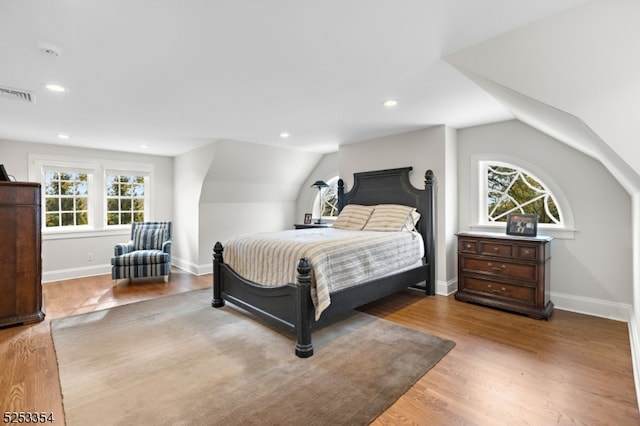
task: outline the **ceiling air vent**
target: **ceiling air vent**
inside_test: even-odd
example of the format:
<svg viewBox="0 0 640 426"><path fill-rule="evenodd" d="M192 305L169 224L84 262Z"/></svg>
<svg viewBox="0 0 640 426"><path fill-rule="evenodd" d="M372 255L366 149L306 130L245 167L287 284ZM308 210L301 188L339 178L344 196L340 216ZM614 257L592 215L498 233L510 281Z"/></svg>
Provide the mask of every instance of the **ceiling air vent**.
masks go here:
<svg viewBox="0 0 640 426"><path fill-rule="evenodd" d="M6 99L10 99L29 102L30 103L36 103L35 95L34 93L23 90L0 86L0 98Z"/></svg>

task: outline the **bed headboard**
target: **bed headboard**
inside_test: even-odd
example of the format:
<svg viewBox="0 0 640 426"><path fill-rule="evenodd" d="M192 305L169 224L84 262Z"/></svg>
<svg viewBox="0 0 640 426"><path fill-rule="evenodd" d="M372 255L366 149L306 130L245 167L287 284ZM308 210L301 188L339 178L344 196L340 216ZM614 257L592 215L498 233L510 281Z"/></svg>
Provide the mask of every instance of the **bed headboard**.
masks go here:
<svg viewBox="0 0 640 426"><path fill-rule="evenodd" d="M415 207L421 215L417 228L424 241L426 262L430 265L430 284L433 288L435 281L435 206L437 182L432 170L427 170L425 174L425 189L417 189L410 183L409 174L413 167L402 168L354 173L354 184L350 191L345 192L344 181L339 178L338 185L338 210L341 211L344 206L348 204L374 205L381 204L400 204Z"/></svg>

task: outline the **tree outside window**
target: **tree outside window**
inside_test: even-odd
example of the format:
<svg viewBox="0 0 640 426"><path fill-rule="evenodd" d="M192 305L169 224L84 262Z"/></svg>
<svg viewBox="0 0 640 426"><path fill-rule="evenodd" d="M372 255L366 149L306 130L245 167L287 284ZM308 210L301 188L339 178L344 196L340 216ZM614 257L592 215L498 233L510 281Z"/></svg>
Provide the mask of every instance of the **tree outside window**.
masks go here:
<svg viewBox="0 0 640 426"><path fill-rule="evenodd" d="M83 172L45 170L44 192L45 212L45 228L84 226L89 224L89 214L88 201L89 195L88 174Z"/></svg>
<svg viewBox="0 0 640 426"><path fill-rule="evenodd" d="M508 213L517 213L538 214L538 223L551 224L562 224L562 215L553 196L540 180L534 177L527 171L512 165L504 163L488 163L486 167L487 210L487 218L489 222L506 222Z"/></svg>
<svg viewBox="0 0 640 426"><path fill-rule="evenodd" d="M124 225L128 225L134 222L140 222L144 221L145 204L145 176L135 175L106 174L106 189L107 193L106 206L107 204L106 214L107 226Z"/></svg>

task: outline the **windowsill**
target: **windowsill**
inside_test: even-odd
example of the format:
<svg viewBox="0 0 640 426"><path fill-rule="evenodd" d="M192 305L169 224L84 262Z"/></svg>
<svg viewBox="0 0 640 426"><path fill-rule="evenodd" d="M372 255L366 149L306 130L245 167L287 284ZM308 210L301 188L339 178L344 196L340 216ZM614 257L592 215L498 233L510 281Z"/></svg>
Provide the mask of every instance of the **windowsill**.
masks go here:
<svg viewBox="0 0 640 426"><path fill-rule="evenodd" d="M114 236L130 235L130 227L120 227L112 229L92 229L70 230L42 230L42 241L53 240L88 238L98 238Z"/></svg>
<svg viewBox="0 0 640 426"><path fill-rule="evenodd" d="M567 240L575 239L575 234L579 230L571 228L559 228L541 225L538 225L537 233L540 235L550 236L559 239L569 239ZM479 224L471 225L468 227L475 231L488 232L506 232L506 223L501 224Z"/></svg>

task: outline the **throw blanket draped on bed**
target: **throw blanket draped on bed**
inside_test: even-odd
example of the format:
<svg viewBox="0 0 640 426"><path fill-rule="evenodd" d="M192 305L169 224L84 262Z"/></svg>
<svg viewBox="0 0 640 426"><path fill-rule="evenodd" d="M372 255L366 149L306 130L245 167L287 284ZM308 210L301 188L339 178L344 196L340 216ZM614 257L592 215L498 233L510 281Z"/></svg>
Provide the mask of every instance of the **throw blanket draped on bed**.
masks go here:
<svg viewBox="0 0 640 426"><path fill-rule="evenodd" d="M225 243L225 263L244 278L260 285L273 287L296 282L296 267L300 258L304 257L309 260L313 270L311 293L317 320L330 303L330 293L340 289L415 267L424 255L424 247L420 235L415 232L397 232L351 231L326 228L307 229L255 234L237 237Z"/></svg>

